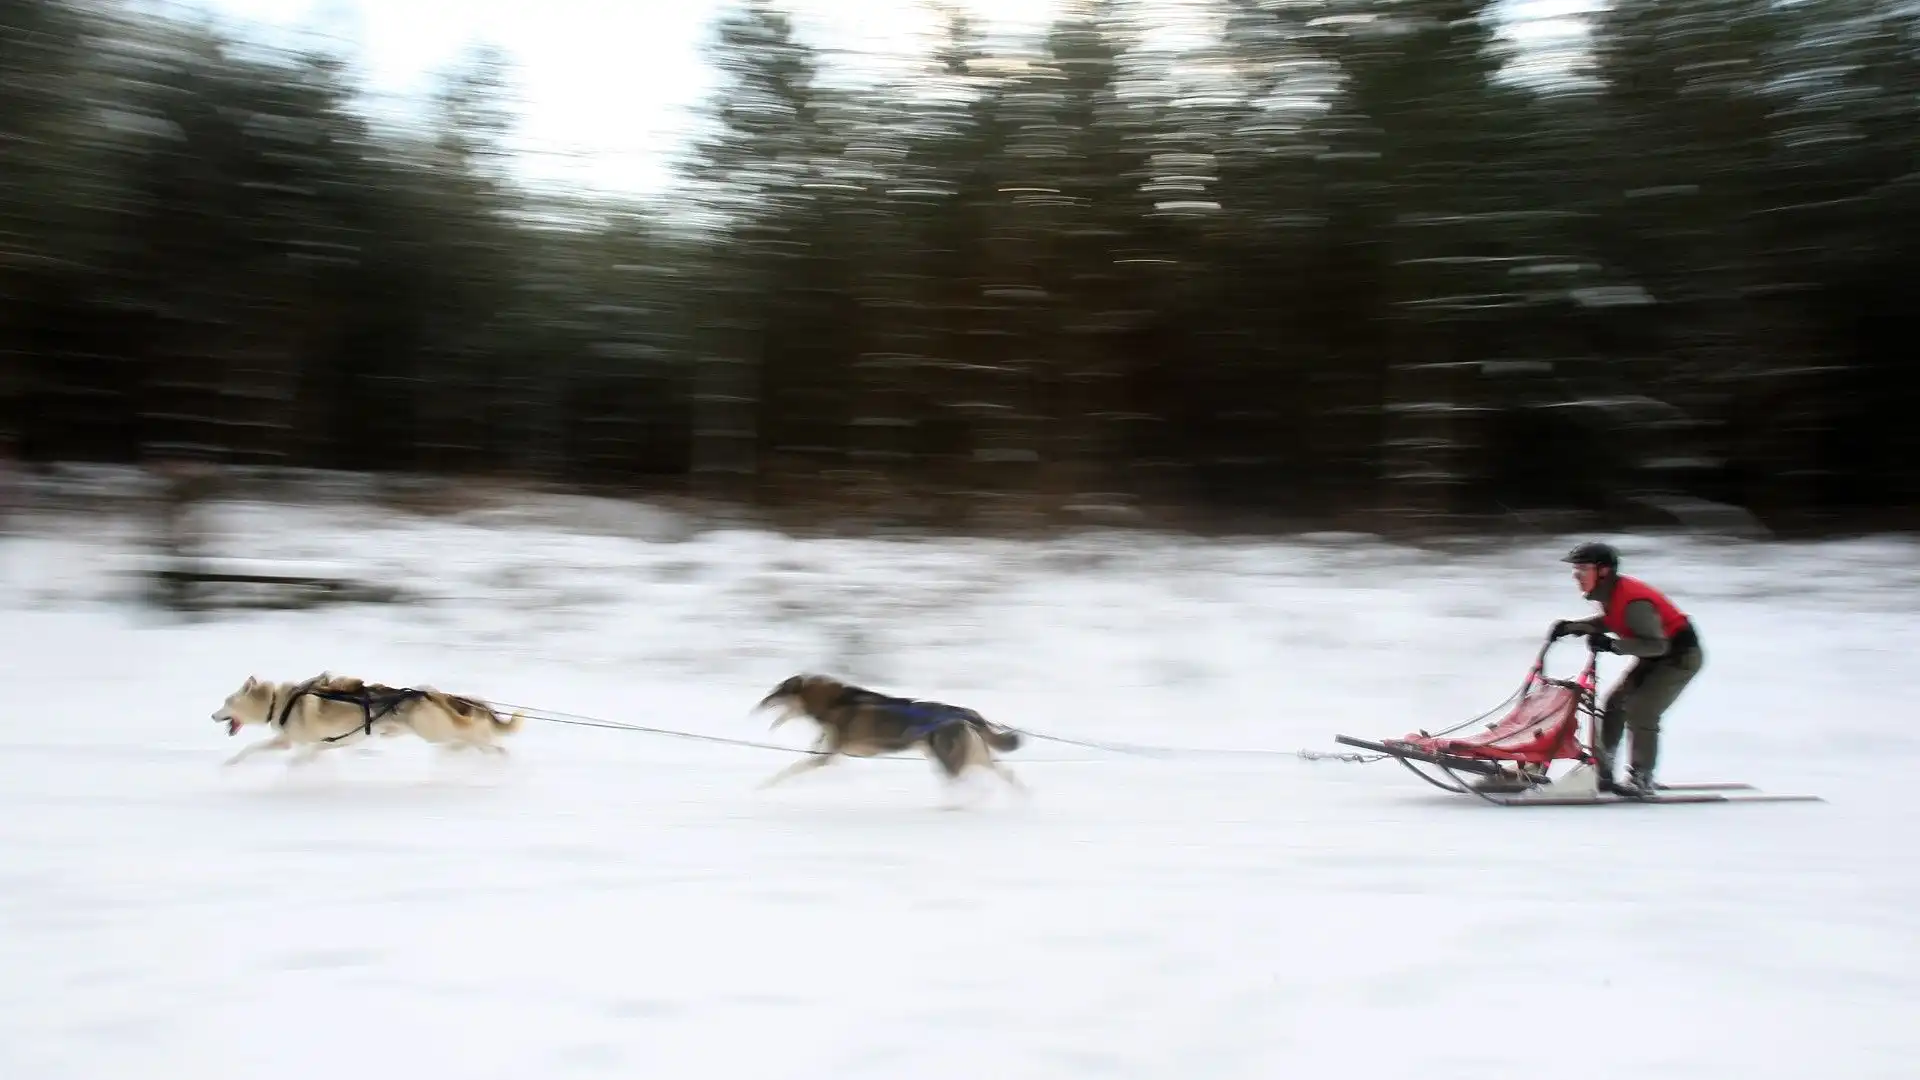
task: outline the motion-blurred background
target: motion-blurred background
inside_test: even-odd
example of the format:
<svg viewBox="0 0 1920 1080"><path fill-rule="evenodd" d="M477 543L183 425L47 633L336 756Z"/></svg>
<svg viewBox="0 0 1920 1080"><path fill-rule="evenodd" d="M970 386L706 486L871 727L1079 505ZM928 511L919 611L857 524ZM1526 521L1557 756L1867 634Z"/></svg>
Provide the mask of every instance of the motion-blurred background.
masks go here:
<svg viewBox="0 0 1920 1080"><path fill-rule="evenodd" d="M473 42L406 103L368 82L369 54L391 70L404 17L459 35L463 9L404 5L370 38L363 8L240 0L208 9L118 0L0 1L0 454L31 470L63 462L346 470L696 496L812 525L1016 528L1076 521L1553 529L1684 525L1802 534L1906 524L1920 489L1911 271L1920 264L1920 12L1903 0L1625 0L1588 4L1454 0L1112 0L1032 6L900 5L871 11L897 33L835 36L863 19L859 5L528 6L526 56L589 55L574 83L605 76L605 99L574 130L660 129L665 106L633 89L649 69L693 101L680 138L649 159L665 182L621 185L590 151L541 149L521 120L539 105L513 40ZM686 26L698 7L698 35L679 62L652 24Z"/></svg>

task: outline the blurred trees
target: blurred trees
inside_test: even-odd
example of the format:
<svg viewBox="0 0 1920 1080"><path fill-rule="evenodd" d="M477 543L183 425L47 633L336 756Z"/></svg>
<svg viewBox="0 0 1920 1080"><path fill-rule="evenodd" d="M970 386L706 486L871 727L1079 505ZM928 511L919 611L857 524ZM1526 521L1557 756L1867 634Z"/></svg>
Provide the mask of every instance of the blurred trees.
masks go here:
<svg viewBox="0 0 1920 1080"><path fill-rule="evenodd" d="M197 25L80 0L0 0L0 434L29 460L171 458L496 474L667 488L937 521L991 522L1069 506L1090 514L1146 503L1300 519L1376 510L1420 516L1586 509L1619 520L1661 520L1694 498L1744 505L1779 525L1904 512L1920 494L1920 392L1904 350L1916 318L1905 271L1920 268L1920 16L1892 0L1611 0L1583 39L1514 32L1488 0L1213 0L1177 5L1087 0L1035 40L993 40L953 7L925 51L879 87L849 79L767 0L742 0L715 27L710 57L725 76L688 169L690 196L648 205L521 190L509 166L513 74L501 54L478 50L445 76L424 130L375 120L337 56L272 54Z"/></svg>

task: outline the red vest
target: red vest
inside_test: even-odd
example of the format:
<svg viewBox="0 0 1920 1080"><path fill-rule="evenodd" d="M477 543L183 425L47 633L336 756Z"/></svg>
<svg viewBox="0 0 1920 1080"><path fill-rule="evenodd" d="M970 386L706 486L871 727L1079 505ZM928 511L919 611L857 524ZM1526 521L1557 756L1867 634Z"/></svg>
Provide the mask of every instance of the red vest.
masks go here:
<svg viewBox="0 0 1920 1080"><path fill-rule="evenodd" d="M1661 593L1636 578L1616 575L1614 586L1601 618L1606 629L1620 637L1632 636L1626 624L1625 613L1629 604L1636 600L1645 600L1652 604L1659 618L1662 633L1670 639L1688 624L1688 617Z"/></svg>

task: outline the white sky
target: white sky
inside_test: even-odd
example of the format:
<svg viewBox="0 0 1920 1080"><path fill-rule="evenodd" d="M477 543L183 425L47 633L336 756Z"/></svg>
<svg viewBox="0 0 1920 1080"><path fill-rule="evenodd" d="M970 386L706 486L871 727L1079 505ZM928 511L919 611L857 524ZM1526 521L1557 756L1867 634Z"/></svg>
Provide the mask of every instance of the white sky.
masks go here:
<svg viewBox="0 0 1920 1080"><path fill-rule="evenodd" d="M530 180L637 193L659 192L672 182L673 158L694 127L695 112L715 83L702 54L722 0L465 0L189 0L260 32L314 30L347 40L373 94L422 98L434 75L473 43L490 42L511 54L521 120L517 143L524 152L520 172ZM851 50L903 51L919 34L939 25L935 7L924 0L788 0L803 35L816 44ZM954 0L992 30L1040 29L1068 0ZM1593 7L1591 0L1512 0L1545 15L1565 14Z"/></svg>

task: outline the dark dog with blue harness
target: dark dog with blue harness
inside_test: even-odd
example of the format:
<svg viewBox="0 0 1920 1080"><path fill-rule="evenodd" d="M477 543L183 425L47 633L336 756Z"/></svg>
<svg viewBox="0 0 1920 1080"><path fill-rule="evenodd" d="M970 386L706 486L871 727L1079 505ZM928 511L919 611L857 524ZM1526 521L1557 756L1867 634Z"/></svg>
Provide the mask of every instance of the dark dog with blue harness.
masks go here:
<svg viewBox="0 0 1920 1080"><path fill-rule="evenodd" d="M940 767L950 782L971 766L989 767L1015 789L1025 788L994 753L1017 750L1023 742L1019 733L990 723L975 710L945 703L889 696L821 675L795 675L779 683L755 709L781 708L771 727L777 728L788 719L804 715L818 724L821 734L813 754L774 775L761 786L771 786L796 774L825 766L837 756L872 757L920 748Z"/></svg>

